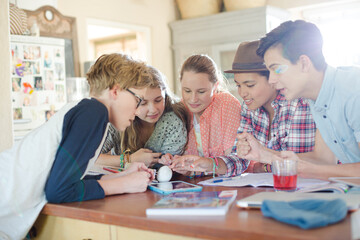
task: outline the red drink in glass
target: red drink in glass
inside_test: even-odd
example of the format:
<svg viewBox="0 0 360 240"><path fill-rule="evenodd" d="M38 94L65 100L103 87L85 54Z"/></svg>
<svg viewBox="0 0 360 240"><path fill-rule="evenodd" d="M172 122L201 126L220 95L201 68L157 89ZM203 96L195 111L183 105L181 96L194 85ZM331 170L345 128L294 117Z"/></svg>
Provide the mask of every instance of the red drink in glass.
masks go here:
<svg viewBox="0 0 360 240"><path fill-rule="evenodd" d="M274 183L274 187L276 190L283 191L294 191L296 190L297 182L297 175L283 176L275 175L274 173L273 177Z"/></svg>

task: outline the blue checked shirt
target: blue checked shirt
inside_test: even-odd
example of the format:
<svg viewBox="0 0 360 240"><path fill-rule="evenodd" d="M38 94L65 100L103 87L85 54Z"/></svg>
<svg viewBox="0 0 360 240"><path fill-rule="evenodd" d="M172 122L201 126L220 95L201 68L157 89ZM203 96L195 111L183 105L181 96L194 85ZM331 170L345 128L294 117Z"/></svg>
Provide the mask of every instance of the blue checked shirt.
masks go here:
<svg viewBox="0 0 360 240"><path fill-rule="evenodd" d="M251 112L244 103L242 107L240 127L237 132L239 134L243 132L249 132L263 145L271 149L278 151L292 151L298 153L314 151L316 126L310 111L309 104L302 99L296 99L292 101L286 101L285 97L280 92L271 105L275 111L273 120L271 124L271 131L269 131L269 127L270 123L269 119L269 115L262 107ZM239 158L236 154L236 147L237 141L236 139L230 155L219 157L227 164L227 171L226 176L234 176L243 173L247 168L250 162L249 160Z"/></svg>
<svg viewBox="0 0 360 240"><path fill-rule="evenodd" d="M353 163L360 162L360 148L359 150L360 137L360 68L356 67L342 67L334 68L330 66L327 66L323 82L318 96L315 102L311 100L309 101L312 113L322 136L325 142L339 160L343 163Z"/></svg>

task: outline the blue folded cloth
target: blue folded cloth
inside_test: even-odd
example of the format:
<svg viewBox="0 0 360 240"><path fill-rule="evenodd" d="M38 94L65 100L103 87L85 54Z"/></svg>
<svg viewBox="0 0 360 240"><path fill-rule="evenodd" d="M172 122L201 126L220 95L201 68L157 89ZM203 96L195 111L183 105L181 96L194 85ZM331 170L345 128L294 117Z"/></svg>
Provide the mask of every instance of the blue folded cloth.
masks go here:
<svg viewBox="0 0 360 240"><path fill-rule="evenodd" d="M264 216L273 218L279 221L290 224L298 226L304 229L308 229L320 227L335 223L345 218L347 214L347 206L344 200L340 199L329 200L315 199L304 199L306 200L289 201L291 202L279 201L265 200L262 204L261 210Z"/></svg>

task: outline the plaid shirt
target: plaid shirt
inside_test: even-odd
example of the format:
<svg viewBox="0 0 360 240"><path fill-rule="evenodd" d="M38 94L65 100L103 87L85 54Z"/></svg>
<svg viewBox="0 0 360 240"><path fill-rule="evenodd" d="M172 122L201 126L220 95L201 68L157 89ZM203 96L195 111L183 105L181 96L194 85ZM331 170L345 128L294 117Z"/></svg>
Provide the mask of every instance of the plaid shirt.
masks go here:
<svg viewBox="0 0 360 240"><path fill-rule="evenodd" d="M312 116L310 112L310 108L307 102L302 99L296 99L292 101L286 101L285 97L280 93L271 104L275 112L273 120L271 124L271 130L269 133L269 115L262 107L254 111L250 111L244 103L242 107L240 127L236 133L248 132L252 134L261 144L271 149L278 151L292 151L298 153L314 151L316 126ZM236 139L230 155L220 157L227 164L227 171L226 176L234 176L243 173L249 165L249 160L238 158L236 154L236 145L237 141ZM270 141L268 136L271 133Z"/></svg>

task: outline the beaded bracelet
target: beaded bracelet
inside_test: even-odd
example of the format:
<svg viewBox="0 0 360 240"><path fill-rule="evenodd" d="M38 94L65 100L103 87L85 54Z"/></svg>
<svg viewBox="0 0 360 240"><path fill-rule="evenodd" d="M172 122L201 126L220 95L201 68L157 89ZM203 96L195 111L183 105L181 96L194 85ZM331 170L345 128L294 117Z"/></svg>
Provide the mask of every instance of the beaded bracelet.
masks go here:
<svg viewBox="0 0 360 240"><path fill-rule="evenodd" d="M263 167L265 172L267 173L272 172L272 169L270 164L264 164Z"/></svg>
<svg viewBox="0 0 360 240"><path fill-rule="evenodd" d="M191 179L198 177L202 177L206 175L205 174L204 172L201 172L198 176L195 171L193 172L191 172L193 173L188 176L185 176Z"/></svg>
<svg viewBox="0 0 360 240"><path fill-rule="evenodd" d="M127 163L130 163L130 150L128 149L124 151L123 152L120 156L120 168L124 168Z"/></svg>
<svg viewBox="0 0 360 240"><path fill-rule="evenodd" d="M120 157L120 168L124 168L124 154L121 154Z"/></svg>

